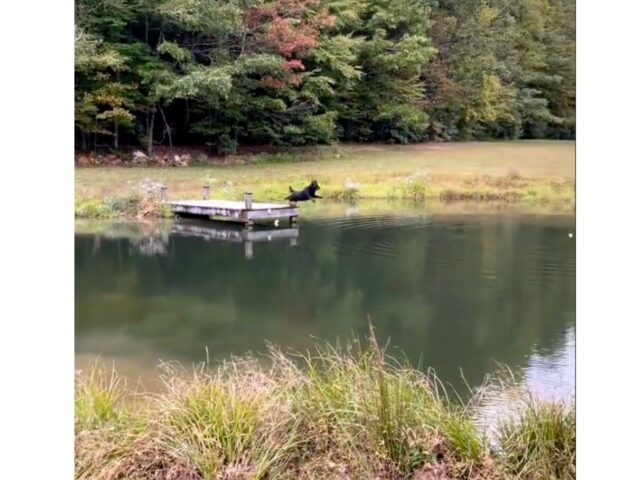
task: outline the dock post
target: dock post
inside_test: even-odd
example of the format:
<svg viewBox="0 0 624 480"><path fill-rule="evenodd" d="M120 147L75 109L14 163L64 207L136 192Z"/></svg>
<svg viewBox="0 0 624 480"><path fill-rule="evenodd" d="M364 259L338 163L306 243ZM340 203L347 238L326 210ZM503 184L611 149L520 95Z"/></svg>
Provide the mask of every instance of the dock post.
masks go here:
<svg viewBox="0 0 624 480"><path fill-rule="evenodd" d="M244 194L244 206L245 210L251 210L252 208L252 193L247 192L245 193ZM247 229L249 229L253 228L253 224L254 224L253 220L246 217L247 219L245 223ZM247 213L244 214L247 216Z"/></svg>
<svg viewBox="0 0 624 480"><path fill-rule="evenodd" d="M166 201L167 199L167 187L163 185L163 186L160 187L160 201Z"/></svg>
<svg viewBox="0 0 624 480"><path fill-rule="evenodd" d="M291 216L290 215L289 220L290 225L296 225L297 221L297 216Z"/></svg>
<svg viewBox="0 0 624 480"><path fill-rule="evenodd" d="M209 199L210 195L210 186L208 185L204 185L203 188L203 200L205 200Z"/></svg>

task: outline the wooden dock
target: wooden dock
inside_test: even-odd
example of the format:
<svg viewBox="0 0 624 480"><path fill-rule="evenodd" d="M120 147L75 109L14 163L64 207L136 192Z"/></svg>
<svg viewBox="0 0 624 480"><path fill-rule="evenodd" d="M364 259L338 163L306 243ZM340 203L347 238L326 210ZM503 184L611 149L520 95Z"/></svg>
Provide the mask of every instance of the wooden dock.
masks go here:
<svg viewBox="0 0 624 480"><path fill-rule="evenodd" d="M190 217L217 220L226 220L238 222L251 226L254 222L266 220L273 220L283 218L288 218L291 224L296 222L298 214L298 209L295 205L283 204L251 202L251 195L243 201L213 200L187 200L171 201L167 202L175 215L181 217Z"/></svg>

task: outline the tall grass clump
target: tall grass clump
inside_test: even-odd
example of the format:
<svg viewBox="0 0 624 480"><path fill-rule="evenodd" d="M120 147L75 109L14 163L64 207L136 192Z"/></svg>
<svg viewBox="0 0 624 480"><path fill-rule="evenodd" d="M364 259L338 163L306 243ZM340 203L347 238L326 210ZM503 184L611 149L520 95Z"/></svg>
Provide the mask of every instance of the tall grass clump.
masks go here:
<svg viewBox="0 0 624 480"><path fill-rule="evenodd" d="M403 192L402 197L417 200L423 200L427 197L428 193L427 187L421 181L417 181L411 180L406 183L403 187Z"/></svg>
<svg viewBox="0 0 624 480"><path fill-rule="evenodd" d="M209 373L204 365L187 376L177 368L165 367L166 394L161 397L158 406L164 443L173 450L185 450L204 478L216 478L220 475L251 479L276 478L293 460L296 453L297 438L296 419L288 407L286 392L287 385L277 382L274 376L261 370L254 360L239 360L222 365Z"/></svg>
<svg viewBox="0 0 624 480"><path fill-rule="evenodd" d="M357 200L361 197L361 184L356 183L349 179L347 179L342 186L330 186L326 191L326 197L336 200L344 201L353 202Z"/></svg>
<svg viewBox="0 0 624 480"><path fill-rule="evenodd" d="M89 373L80 372L76 375L75 390L75 420L78 425L101 425L114 422L119 419L123 411L122 401L126 388L125 380L120 377L114 369L109 372L103 368L95 366Z"/></svg>
<svg viewBox="0 0 624 480"><path fill-rule="evenodd" d="M127 383L114 369L108 370L96 364L89 372L77 372L75 384L75 475L76 479L117 478L113 474L126 457L133 455L137 447L137 442L147 431L146 418L143 411L132 408ZM146 398L141 398L142 405L146 405Z"/></svg>
<svg viewBox="0 0 624 480"><path fill-rule="evenodd" d="M576 417L574 406L567 405L557 402L540 402L529 396L523 403L519 418L503 422L500 428L500 448L506 470L516 478L531 480L548 480L552 479L571 480L576 478Z"/></svg>
<svg viewBox="0 0 624 480"><path fill-rule="evenodd" d="M451 407L444 396L434 387L437 380L385 356L385 350L377 345L374 335L370 335L370 345L364 348L357 340L341 348L325 346L299 357L303 368L302 386L296 391L293 398L296 414L308 428L308 433L314 440L310 458L331 458L331 463L341 465L343 470L355 473L375 472L383 478L402 478L419 469L436 467L446 470L459 478L482 461L483 443L473 424L461 421L462 412Z"/></svg>

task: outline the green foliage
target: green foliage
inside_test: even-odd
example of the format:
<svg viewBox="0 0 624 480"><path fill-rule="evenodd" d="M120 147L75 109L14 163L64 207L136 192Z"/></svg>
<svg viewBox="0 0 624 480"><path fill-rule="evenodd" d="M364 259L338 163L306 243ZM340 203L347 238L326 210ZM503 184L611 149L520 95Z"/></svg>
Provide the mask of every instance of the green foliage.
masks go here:
<svg viewBox="0 0 624 480"><path fill-rule="evenodd" d="M143 144L149 155L155 143L212 145L219 153L234 153L239 144L304 145L330 143L337 140L407 142L434 140L506 138L575 138L575 3L571 0L307 0L300 1L186 0L77 0L76 5L75 62L75 124L81 149Z"/></svg>
<svg viewBox="0 0 624 480"><path fill-rule="evenodd" d="M421 181L416 180L408 179L404 187L403 192L403 196L409 198L421 200L426 198L427 190L425 184Z"/></svg>
<svg viewBox="0 0 624 480"><path fill-rule="evenodd" d="M218 153L224 155L236 153L237 147L237 141L231 138L229 135L225 134L218 137L217 146Z"/></svg>
<svg viewBox="0 0 624 480"><path fill-rule="evenodd" d="M75 209L75 216L78 218L115 218L116 212L110 209L109 206L100 200L94 199L84 199L76 202Z"/></svg>
<svg viewBox="0 0 624 480"><path fill-rule="evenodd" d="M197 66L193 66L187 72L177 77L170 85L164 85L156 90L159 97L167 100L199 98L204 97L226 97L232 87L232 79L228 68Z"/></svg>
<svg viewBox="0 0 624 480"><path fill-rule="evenodd" d="M214 0L166 0L160 8L160 13L169 19L174 20L184 29L224 40L231 34L243 34L244 30L242 6L245 2Z"/></svg>
<svg viewBox="0 0 624 480"><path fill-rule="evenodd" d="M385 140L404 142L420 140L427 125L427 115L422 107L423 87L421 76L423 68L435 50L426 36L429 8L425 1L397 0L372 0L358 3L360 16L356 33L360 39L357 50L357 63L362 71L361 79L354 85L348 85L338 93L341 130L343 138L350 140L366 141ZM349 18L348 25L353 20L353 12L348 11Z"/></svg>
<svg viewBox="0 0 624 480"><path fill-rule="evenodd" d="M432 137L444 139L543 137L574 138L575 82L575 63L574 2L566 0L466 0L440 2L429 34L438 50L438 55L432 59L425 70L427 110L432 120L429 129Z"/></svg>
<svg viewBox="0 0 624 480"><path fill-rule="evenodd" d="M184 63L188 62L192 60L192 55L190 51L184 48L182 48L175 43L166 41L163 41L157 48L158 53L163 54L167 54L177 62L180 63Z"/></svg>
<svg viewBox="0 0 624 480"><path fill-rule="evenodd" d="M111 80L112 75L125 69L124 59L119 53L91 35L86 33L78 27L75 34L75 67L76 81L75 104L75 118L76 126L84 132L89 133L109 135L111 125L117 122L126 125L131 125L135 115L128 109L132 107L132 101L127 96L128 86Z"/></svg>

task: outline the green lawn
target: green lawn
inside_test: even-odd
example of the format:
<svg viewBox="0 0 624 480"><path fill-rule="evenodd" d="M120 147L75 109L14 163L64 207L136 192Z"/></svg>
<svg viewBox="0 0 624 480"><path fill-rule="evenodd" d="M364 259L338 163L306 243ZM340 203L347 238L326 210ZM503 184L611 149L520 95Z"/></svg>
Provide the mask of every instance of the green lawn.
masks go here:
<svg viewBox="0 0 624 480"><path fill-rule="evenodd" d="M527 201L539 203L557 202L569 204L574 203L575 143L570 141L508 141L410 145L406 146L378 145L344 145L318 148L313 160L271 163L257 161L258 157L236 157L233 162L216 165L181 167L90 167L75 169L75 192L77 207L86 200L94 201L109 198L124 198L138 193L138 184L146 178L166 184L170 198L201 198L201 187L207 181L211 185L213 198L241 199L244 191L252 191L256 200L281 200L288 192L288 187L301 188L314 177L322 186L319 194L327 198L350 200L369 198L386 199L411 198Z"/></svg>

